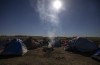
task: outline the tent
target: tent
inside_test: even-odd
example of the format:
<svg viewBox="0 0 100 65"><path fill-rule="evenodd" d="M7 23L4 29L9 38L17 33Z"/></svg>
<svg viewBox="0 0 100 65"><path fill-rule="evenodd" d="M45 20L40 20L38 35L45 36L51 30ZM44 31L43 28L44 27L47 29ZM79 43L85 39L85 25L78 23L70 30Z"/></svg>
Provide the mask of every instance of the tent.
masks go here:
<svg viewBox="0 0 100 65"><path fill-rule="evenodd" d="M54 45L54 47L61 47L61 40L57 39L56 38Z"/></svg>
<svg viewBox="0 0 100 65"><path fill-rule="evenodd" d="M38 40L34 39L31 37L30 37L24 41L25 44L28 50L35 49L38 47L39 47L40 43L39 44Z"/></svg>
<svg viewBox="0 0 100 65"><path fill-rule="evenodd" d="M96 53L91 56L92 58L100 61L100 48L97 52L96 50Z"/></svg>
<svg viewBox="0 0 100 65"><path fill-rule="evenodd" d="M47 38L44 38L42 42L42 46L48 46L49 45L49 41L51 41Z"/></svg>
<svg viewBox="0 0 100 65"><path fill-rule="evenodd" d="M93 52L98 49L98 46L93 42L85 38L79 38L71 40L70 40L67 45L68 46L63 49L65 50L70 49L68 50L72 49L70 50L76 50L82 52Z"/></svg>
<svg viewBox="0 0 100 65"><path fill-rule="evenodd" d="M11 39L11 43L10 41L8 45L7 44L4 50L1 54L2 55L24 55L27 51L27 49L25 45L22 41L23 40L17 39L13 39L12 41Z"/></svg>
<svg viewBox="0 0 100 65"><path fill-rule="evenodd" d="M54 47L61 47L61 40L57 39L54 39L49 42L48 47L51 47L49 46Z"/></svg>
<svg viewBox="0 0 100 65"><path fill-rule="evenodd" d="M3 40L1 41L0 39L0 54L1 54L5 47L5 45L7 45L9 41L7 40Z"/></svg>

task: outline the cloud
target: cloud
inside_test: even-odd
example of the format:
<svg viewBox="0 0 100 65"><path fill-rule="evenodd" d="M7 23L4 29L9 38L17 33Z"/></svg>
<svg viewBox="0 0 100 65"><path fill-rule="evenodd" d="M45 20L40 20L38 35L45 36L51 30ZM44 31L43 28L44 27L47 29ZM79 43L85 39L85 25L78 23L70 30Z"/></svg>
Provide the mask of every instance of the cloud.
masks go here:
<svg viewBox="0 0 100 65"><path fill-rule="evenodd" d="M56 12L55 12L49 7L50 5L49 1L50 2L49 0L38 0L37 5L37 10L42 21L45 22L50 23L52 25L57 26L59 23L58 17ZM48 3L48 4L47 5L47 3Z"/></svg>

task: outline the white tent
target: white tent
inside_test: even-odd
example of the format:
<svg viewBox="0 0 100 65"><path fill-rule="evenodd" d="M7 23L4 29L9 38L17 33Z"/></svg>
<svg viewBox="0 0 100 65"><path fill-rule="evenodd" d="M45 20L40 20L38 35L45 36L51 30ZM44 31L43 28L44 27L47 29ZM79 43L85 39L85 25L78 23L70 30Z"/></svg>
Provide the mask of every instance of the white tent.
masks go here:
<svg viewBox="0 0 100 65"><path fill-rule="evenodd" d="M1 55L24 55L27 51L27 49L25 45L22 41L23 40L17 39L13 39L6 47L2 53Z"/></svg>
<svg viewBox="0 0 100 65"><path fill-rule="evenodd" d="M98 47L95 43L91 41L84 38L77 38L79 39L75 39L70 41L69 42L67 46L68 47L67 50L69 48L70 49L77 50L81 52L91 52L95 51ZM66 50L67 49L65 49L65 50Z"/></svg>
<svg viewBox="0 0 100 65"><path fill-rule="evenodd" d="M100 61L100 50L98 51L94 54L91 56L93 58Z"/></svg>

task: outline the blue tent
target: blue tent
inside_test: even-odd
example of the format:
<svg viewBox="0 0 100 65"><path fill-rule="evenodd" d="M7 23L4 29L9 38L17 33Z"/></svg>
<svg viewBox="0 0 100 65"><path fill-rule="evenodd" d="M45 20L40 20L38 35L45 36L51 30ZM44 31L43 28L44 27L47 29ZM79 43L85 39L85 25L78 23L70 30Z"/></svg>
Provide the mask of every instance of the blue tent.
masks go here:
<svg viewBox="0 0 100 65"><path fill-rule="evenodd" d="M17 39L13 39L6 47L2 53L2 55L22 55L26 53L27 51L27 49L25 45L22 41L23 40Z"/></svg>

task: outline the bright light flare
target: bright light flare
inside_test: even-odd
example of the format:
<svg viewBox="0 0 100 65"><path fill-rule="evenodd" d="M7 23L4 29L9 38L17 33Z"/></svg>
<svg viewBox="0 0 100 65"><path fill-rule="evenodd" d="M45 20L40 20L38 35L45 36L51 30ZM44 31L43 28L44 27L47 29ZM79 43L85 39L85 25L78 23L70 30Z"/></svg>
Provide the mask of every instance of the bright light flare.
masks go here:
<svg viewBox="0 0 100 65"><path fill-rule="evenodd" d="M60 10L62 6L62 2L59 0L54 0L53 3L53 8L56 10Z"/></svg>

